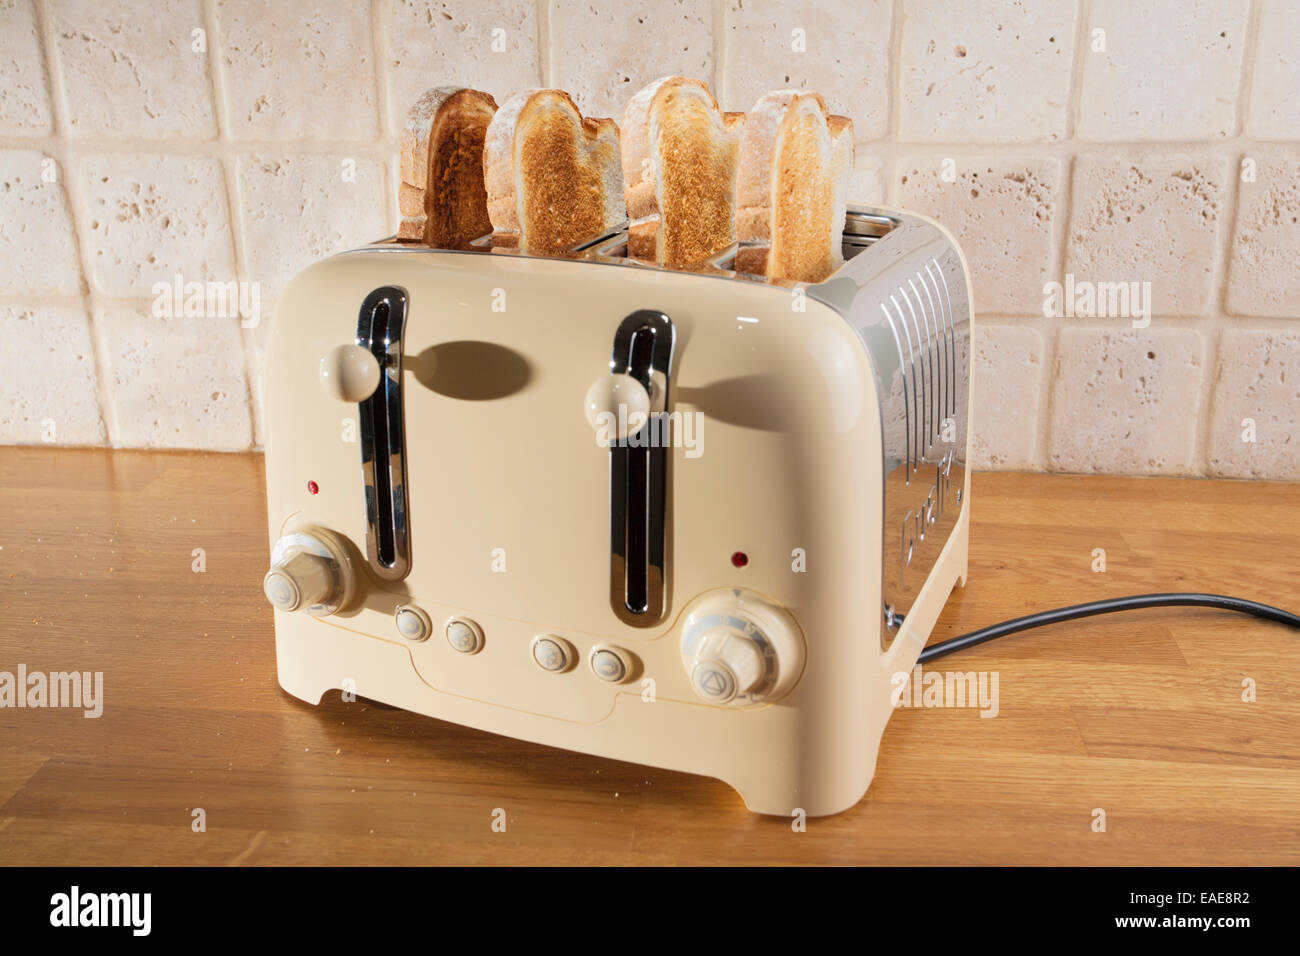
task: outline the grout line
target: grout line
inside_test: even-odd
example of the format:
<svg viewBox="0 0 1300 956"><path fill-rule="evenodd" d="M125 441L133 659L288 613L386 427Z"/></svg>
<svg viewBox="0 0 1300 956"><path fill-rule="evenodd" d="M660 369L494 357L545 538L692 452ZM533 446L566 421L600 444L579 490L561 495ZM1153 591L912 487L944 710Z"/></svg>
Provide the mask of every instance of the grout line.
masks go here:
<svg viewBox="0 0 1300 956"><path fill-rule="evenodd" d="M1052 280L1062 281L1069 258L1070 221L1073 213L1074 178L1079 152L1077 148L1084 77L1087 61L1091 23L1091 0L1079 0L1075 9L1076 16L1072 57L1068 82L1065 134L1061 145L1070 149L1062 161L1058 212L1053 221L1053 250L1049 275ZM1042 341L1042 352L1039 371L1038 420L1035 424L1035 446L1031 459L1038 471L1051 471L1051 452L1056 399L1056 386L1060 365L1061 334L1064 326L1064 319L1043 317L1043 323L1039 325Z"/></svg>
<svg viewBox="0 0 1300 956"><path fill-rule="evenodd" d="M550 34L551 26L550 19L549 0L537 0L538 63L541 74L541 88L553 88L555 83L554 76L554 67L551 61L552 44Z"/></svg>
<svg viewBox="0 0 1300 956"><path fill-rule="evenodd" d="M213 109L218 143L229 142L229 106L221 54L219 22L214 0L202 0L201 14L207 37L208 80L211 88ZM244 233L243 205L238 180L238 159L224 150L218 150L217 159L221 166L224 185L232 256L238 281L250 279ZM253 360L251 340L256 330L245 330L241 323L238 332L243 362L246 407L248 416L250 449L258 446L258 430L255 401L255 364Z"/></svg>
<svg viewBox="0 0 1300 956"><path fill-rule="evenodd" d="M1220 221L1221 241L1216 243L1218 255L1213 282L1217 295L1215 301L1220 318L1213 328L1203 331L1204 352L1201 384L1197 410L1198 418L1191 463L1191 467L1199 474L1208 476L1217 388L1221 377L1220 349L1228 315L1228 285L1233 247L1232 237L1236 234L1241 202L1241 168L1246 153L1234 150L1227 167L1228 182L1224 183L1224 206ZM1250 97L1254 71L1259 24L1262 14L1260 0L1251 0L1240 71L1234 131L1238 145L1242 142L1249 116Z"/></svg>
<svg viewBox="0 0 1300 956"><path fill-rule="evenodd" d="M881 154L881 175L883 190L883 201L886 206L896 208L898 201L897 179L899 175L900 149L898 132L901 124L901 48L905 13L903 0L892 0L889 41L886 52L889 58L889 86L886 99L885 146Z"/></svg>
<svg viewBox="0 0 1300 956"><path fill-rule="evenodd" d="M52 133L28 145L55 160L58 179L79 259L78 270L81 277L80 309L85 314L95 373L95 388L105 443L111 447L119 447L120 433L110 380L112 374L111 351L106 331L99 321L90 273L94 263L93 248L82 212L81 191L75 167L79 165L68 153L67 136L70 125L68 105L60 73L53 17L43 0L32 5L52 115ZM27 297L28 304L41 301L39 297Z"/></svg>
<svg viewBox="0 0 1300 956"><path fill-rule="evenodd" d="M728 0L713 0L711 7L711 29L713 69L709 87L723 110L727 109L730 102L730 91L724 88L727 80L726 58L728 19Z"/></svg>

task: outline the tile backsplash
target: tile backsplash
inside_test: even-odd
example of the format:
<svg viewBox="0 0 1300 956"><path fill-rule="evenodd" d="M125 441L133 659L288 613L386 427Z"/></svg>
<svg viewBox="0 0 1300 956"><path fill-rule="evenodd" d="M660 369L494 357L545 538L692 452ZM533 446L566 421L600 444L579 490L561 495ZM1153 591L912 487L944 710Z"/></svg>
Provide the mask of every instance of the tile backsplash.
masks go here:
<svg viewBox="0 0 1300 956"><path fill-rule="evenodd" d="M930 0L675 0L671 2L340 0L0 0L0 442L242 450L259 447L264 347L276 298L294 273L317 258L394 232L397 136L405 109L424 88L451 83L484 89L499 99L533 85L569 89L585 114L620 117L625 101L648 80L673 72L705 78L728 110L745 110L766 89L810 87L854 120L858 151L852 198L930 213L956 233L971 264L977 312L974 464L981 468L1300 479L1300 54L1300 4L1289 0L1040 0L1017 2ZM160 316L157 283L225 282L253 318Z"/></svg>

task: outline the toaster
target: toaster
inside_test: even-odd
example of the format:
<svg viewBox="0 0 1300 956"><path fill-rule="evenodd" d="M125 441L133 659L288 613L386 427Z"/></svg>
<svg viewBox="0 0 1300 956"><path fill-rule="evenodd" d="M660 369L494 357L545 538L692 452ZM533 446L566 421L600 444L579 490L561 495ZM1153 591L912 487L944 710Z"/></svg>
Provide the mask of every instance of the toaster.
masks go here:
<svg viewBox="0 0 1300 956"><path fill-rule="evenodd" d="M278 679L285 691L313 704L334 688L462 725L569 750L719 778L760 814L821 816L846 810L866 793L892 706L892 675L911 671L948 596L968 574L971 290L966 262L955 240L937 223L913 213L849 204L842 236L844 263L821 283L773 281L731 271L735 247L691 269L666 269L626 258L626 233L597 237L565 256L543 258L493 247L489 237L452 251L386 240L319 261L294 278L277 304L270 339L265 390L267 499L271 549L263 590L274 609Z"/></svg>

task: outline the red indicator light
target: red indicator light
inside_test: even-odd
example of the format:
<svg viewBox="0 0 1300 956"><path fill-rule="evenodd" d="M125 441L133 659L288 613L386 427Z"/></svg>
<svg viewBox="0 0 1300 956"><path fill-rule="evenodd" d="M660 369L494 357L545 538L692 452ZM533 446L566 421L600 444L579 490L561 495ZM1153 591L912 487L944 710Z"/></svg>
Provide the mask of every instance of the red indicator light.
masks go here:
<svg viewBox="0 0 1300 956"><path fill-rule="evenodd" d="M315 495L319 492L319 487L317 483L313 480L309 480L307 484L308 491L311 495Z"/></svg>
<svg viewBox="0 0 1300 956"><path fill-rule="evenodd" d="M749 560L747 555L741 551L736 551L731 556L731 563L737 568L742 568L746 566Z"/></svg>

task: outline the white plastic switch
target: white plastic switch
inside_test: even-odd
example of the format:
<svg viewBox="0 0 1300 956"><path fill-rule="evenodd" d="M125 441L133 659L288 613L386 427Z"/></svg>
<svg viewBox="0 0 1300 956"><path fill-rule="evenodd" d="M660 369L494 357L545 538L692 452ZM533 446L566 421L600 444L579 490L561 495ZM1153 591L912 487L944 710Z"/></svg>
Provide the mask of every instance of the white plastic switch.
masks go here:
<svg viewBox="0 0 1300 956"><path fill-rule="evenodd" d="M413 605L401 605L395 611L395 622L398 632L407 639L413 642L420 642L425 640L430 636L432 629L431 622L426 612Z"/></svg>
<svg viewBox="0 0 1300 956"><path fill-rule="evenodd" d="M380 382L381 370L378 361L370 351L358 345L351 344L339 346L320 359L319 378L322 387L327 394L338 400L351 403L358 403L366 400L374 393Z"/></svg>
<svg viewBox="0 0 1300 956"><path fill-rule="evenodd" d="M535 663L544 670L555 673L563 672L569 667L573 658L572 646L565 640L551 635L538 635L532 642L531 653Z"/></svg>
<svg viewBox="0 0 1300 956"><path fill-rule="evenodd" d="M446 623L445 632L448 643L456 650L465 654L474 654L481 650L484 644L484 638L482 630L476 622L465 618L453 618Z"/></svg>
<svg viewBox="0 0 1300 956"><path fill-rule="evenodd" d="M612 683L620 683L627 678L629 671L629 665L624 654L618 650L608 647L595 647L591 652L589 658L589 664L593 673L602 680Z"/></svg>
<svg viewBox="0 0 1300 956"><path fill-rule="evenodd" d="M589 424L610 439L621 440L638 431L646 421L650 410L650 395L642 384L626 373L605 375L590 386L584 401L584 410Z"/></svg>

